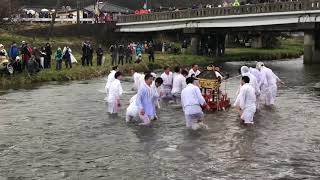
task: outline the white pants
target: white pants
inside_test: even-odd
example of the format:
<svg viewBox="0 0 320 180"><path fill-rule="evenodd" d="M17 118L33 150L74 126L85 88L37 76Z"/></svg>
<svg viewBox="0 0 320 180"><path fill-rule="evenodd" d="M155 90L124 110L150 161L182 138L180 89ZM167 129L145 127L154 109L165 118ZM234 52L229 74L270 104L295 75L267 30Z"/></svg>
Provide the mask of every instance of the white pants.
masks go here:
<svg viewBox="0 0 320 180"><path fill-rule="evenodd" d="M244 120L244 123L247 124L253 124L254 121L253 120L254 115L256 111L256 107L254 106L250 107L248 107L244 109L243 110L241 117L242 120Z"/></svg>
<svg viewBox="0 0 320 180"><path fill-rule="evenodd" d="M116 101L112 101L108 102L108 112L111 114L117 114L119 112L120 108L119 107L118 100L114 100Z"/></svg>
<svg viewBox="0 0 320 180"><path fill-rule="evenodd" d="M139 117L139 112L138 107L130 104L126 111L126 122L130 122L131 120Z"/></svg>
<svg viewBox="0 0 320 180"><path fill-rule="evenodd" d="M277 92L277 85L275 84L276 85L271 85L267 87L263 87L262 90L262 98L261 96L263 103L264 104L268 106L276 104L275 103Z"/></svg>
<svg viewBox="0 0 320 180"><path fill-rule="evenodd" d="M198 125L199 121L201 121L203 119L204 115L203 113L199 113L197 114L185 115L186 123L186 127L191 129L195 130L199 129L199 123Z"/></svg>

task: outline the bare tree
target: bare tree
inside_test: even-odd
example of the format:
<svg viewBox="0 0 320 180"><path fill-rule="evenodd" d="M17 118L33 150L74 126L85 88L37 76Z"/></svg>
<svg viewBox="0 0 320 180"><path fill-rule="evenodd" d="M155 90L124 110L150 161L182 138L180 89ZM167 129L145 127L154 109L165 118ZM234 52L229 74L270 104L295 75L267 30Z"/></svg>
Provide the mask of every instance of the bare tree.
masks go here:
<svg viewBox="0 0 320 180"><path fill-rule="evenodd" d="M52 20L49 27L48 33L46 39L49 40L50 40L50 38L52 34L56 18L57 12L60 6L60 0L57 0L55 10L52 16Z"/></svg>
<svg viewBox="0 0 320 180"><path fill-rule="evenodd" d="M0 5L1 3L0 10L0 22L1 24L11 22L11 21L14 16L14 11L16 14L18 7L17 0L0 0Z"/></svg>

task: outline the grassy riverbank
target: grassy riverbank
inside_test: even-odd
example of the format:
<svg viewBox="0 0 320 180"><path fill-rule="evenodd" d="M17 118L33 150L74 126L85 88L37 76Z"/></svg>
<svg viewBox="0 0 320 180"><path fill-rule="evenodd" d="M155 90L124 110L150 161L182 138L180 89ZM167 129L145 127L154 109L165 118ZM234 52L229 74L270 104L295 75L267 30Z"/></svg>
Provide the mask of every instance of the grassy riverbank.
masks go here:
<svg viewBox="0 0 320 180"><path fill-rule="evenodd" d="M147 55L142 56L144 61L141 64L137 65L128 64L120 67L123 72L129 72L129 69L134 68L141 72L150 69L159 69L167 65L171 67L179 65L185 67L189 66L194 63L205 66L211 63L218 63L232 61L263 61L279 59L295 58L300 57L303 53L303 44L301 40L295 39L289 39L285 40L281 40L281 47L277 49L264 49L242 48L238 48L226 49L226 55L223 57L214 58L205 56L199 56L186 54L180 55L166 54L156 53L156 63L149 64L147 59ZM52 65L52 69L44 70L34 75L30 75L27 73L15 74L11 76L0 76L0 89L10 88L14 87L18 88L28 84L52 81L60 81L81 80L90 79L106 75L109 71L111 66L110 63L110 54L106 55L106 63L100 67L95 66L91 67L83 67L79 64L75 64L72 69L64 69L64 65L62 71L55 71L55 64ZM41 47L47 42L44 38L34 38L17 35L14 35L0 29L0 44L4 44L7 48L12 41L19 42L23 40L27 41L33 46ZM66 45L70 46L77 60L80 61L80 54L81 44L83 39L73 37L69 38L63 37L54 37L49 41L53 46L53 51L58 47L62 47ZM94 56L94 61L97 59Z"/></svg>

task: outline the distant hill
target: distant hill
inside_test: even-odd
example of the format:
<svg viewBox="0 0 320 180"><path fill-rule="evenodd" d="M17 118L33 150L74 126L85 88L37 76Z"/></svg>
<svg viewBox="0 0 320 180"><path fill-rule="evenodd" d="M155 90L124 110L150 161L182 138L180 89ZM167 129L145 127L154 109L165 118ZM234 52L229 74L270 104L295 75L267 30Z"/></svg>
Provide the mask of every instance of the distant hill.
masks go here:
<svg viewBox="0 0 320 180"><path fill-rule="evenodd" d="M148 0L148 5L154 8L157 8L161 6L166 7L190 7L194 4L220 3L223 0ZM117 5L127 7L134 10L142 8L145 1L146 0L107 0L110 2ZM20 5L41 6L54 7L56 3L56 0L19 0ZM65 6L69 5L73 7L77 6L76 5L77 0L60 0L61 4ZM81 8L82 7L92 4L95 1L93 0L79 0Z"/></svg>

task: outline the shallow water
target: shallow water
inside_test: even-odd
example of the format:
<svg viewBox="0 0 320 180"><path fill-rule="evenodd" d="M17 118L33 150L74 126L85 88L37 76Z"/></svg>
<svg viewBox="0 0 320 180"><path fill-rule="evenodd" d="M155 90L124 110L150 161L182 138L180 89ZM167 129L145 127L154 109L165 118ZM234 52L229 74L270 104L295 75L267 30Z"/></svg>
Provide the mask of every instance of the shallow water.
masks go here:
<svg viewBox="0 0 320 180"><path fill-rule="evenodd" d="M98 80L70 83L61 85L53 84L25 90L11 90L0 93L0 179L143 179L265 179L319 179L320 175L320 66L304 66L301 59L286 61L276 61L267 63L288 85L280 88L275 110L264 108L256 115L256 123L254 127L246 127L239 124L235 111L231 109L224 112L206 114L206 122L210 128L208 131L192 132L185 129L184 118L182 111L174 106L163 106L159 113L160 119L150 128L139 127L135 125L125 125L124 120L124 114L128 99L132 96L132 92L127 92L122 99L123 109L120 117L114 118L107 116L106 107L103 101L104 94L99 91L104 88L104 79ZM228 92L233 100L240 80L235 78L228 82ZM244 63L224 63L224 68L233 76L237 75L237 68ZM128 88L132 84L124 81L123 86Z"/></svg>

